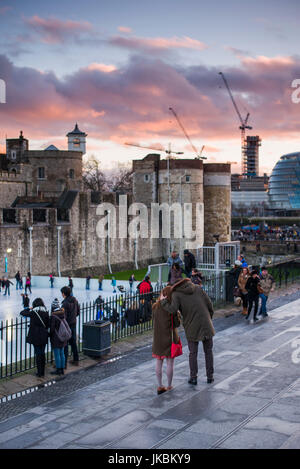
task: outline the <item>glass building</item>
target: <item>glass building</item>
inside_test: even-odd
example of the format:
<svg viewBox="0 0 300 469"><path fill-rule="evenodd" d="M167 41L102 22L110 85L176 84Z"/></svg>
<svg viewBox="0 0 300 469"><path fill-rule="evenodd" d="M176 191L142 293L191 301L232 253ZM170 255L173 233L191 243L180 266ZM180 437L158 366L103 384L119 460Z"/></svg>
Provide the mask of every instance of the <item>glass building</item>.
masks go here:
<svg viewBox="0 0 300 469"><path fill-rule="evenodd" d="M269 201L271 209L284 210L300 210L300 152L283 155L275 166L269 180Z"/></svg>

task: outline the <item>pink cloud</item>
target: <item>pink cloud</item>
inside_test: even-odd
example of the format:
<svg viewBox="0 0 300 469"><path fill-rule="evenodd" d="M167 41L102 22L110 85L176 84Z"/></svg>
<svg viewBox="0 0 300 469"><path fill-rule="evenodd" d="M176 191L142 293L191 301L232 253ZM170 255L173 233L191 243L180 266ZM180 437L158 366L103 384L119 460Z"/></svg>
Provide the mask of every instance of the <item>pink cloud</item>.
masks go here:
<svg viewBox="0 0 300 469"><path fill-rule="evenodd" d="M12 10L12 7L8 6L3 6L1 7L0 8L0 15L4 15L5 14L9 11Z"/></svg>
<svg viewBox="0 0 300 469"><path fill-rule="evenodd" d="M109 39L108 42L112 45L124 48L131 50L150 51L165 51L171 49L186 49L203 50L207 48L208 46L202 42L191 38L186 36L182 38L177 37L167 38L157 37L159 38L144 38L134 37L126 38L118 36Z"/></svg>
<svg viewBox="0 0 300 469"><path fill-rule="evenodd" d="M240 133L238 120L227 92L218 74L219 69L214 67L174 67L160 60L147 60L141 57L133 59L121 68L108 72L102 64L91 65L59 80L53 73L42 73L35 69L17 67L4 56L0 56L1 75L7 84L7 104L0 108L3 116L2 130L11 137L18 134L21 128L29 138L48 140L63 135L72 128L77 120L90 137L103 141L110 140L120 143L135 141L159 142L167 138L176 145L176 139L184 139L183 133L169 113L170 105L175 109L195 145L199 147L199 141L207 146L204 152L215 153L215 141L235 140L239 146ZM253 134L266 139L299 141L299 119L300 105L293 104L291 100L292 89L291 84L294 78L300 77L300 58L283 57L265 58L259 57L241 61L239 66L223 69L237 99L246 103L250 113L250 122L253 127Z"/></svg>
<svg viewBox="0 0 300 469"><path fill-rule="evenodd" d="M36 33L40 36L42 41L46 43L60 43L69 38L75 39L81 33L91 32L93 28L90 22L84 21L80 22L69 20L63 21L57 18L53 17L45 19L36 15L31 18L26 18L25 23L29 26L32 31Z"/></svg>
<svg viewBox="0 0 300 469"><path fill-rule="evenodd" d="M86 70L95 71L95 70L98 71L105 73L109 73L113 72L117 70L117 68L115 65L111 65L100 63L95 63L97 62L90 64L87 68L86 66Z"/></svg>
<svg viewBox="0 0 300 469"><path fill-rule="evenodd" d="M129 27L123 26L119 26L118 29L120 32L127 33L131 33L132 31L133 30Z"/></svg>

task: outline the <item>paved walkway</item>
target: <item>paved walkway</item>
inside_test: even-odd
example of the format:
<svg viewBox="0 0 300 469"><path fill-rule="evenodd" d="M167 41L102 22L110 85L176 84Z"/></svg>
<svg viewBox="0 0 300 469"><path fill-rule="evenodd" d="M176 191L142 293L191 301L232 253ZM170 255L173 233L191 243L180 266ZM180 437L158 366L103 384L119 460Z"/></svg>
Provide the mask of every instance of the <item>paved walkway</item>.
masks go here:
<svg viewBox="0 0 300 469"><path fill-rule="evenodd" d="M32 408L21 414L0 423L0 448L108 448L112 449L131 448L183 449L202 448L300 448L300 299L273 311L269 319L255 324L242 321L230 328L220 331L215 338L215 383L207 385L203 370L199 373L198 386L188 385L188 350L184 346L184 355L176 359L174 383L174 389L157 397L154 370L154 360L149 359L138 365L47 403ZM201 351L199 362L202 366L203 356Z"/></svg>

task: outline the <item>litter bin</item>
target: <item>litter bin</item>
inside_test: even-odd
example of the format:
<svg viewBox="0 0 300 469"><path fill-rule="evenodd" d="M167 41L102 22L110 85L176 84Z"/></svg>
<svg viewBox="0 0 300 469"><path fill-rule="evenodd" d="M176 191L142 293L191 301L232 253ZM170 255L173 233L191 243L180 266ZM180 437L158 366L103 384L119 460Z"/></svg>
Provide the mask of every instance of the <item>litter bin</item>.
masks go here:
<svg viewBox="0 0 300 469"><path fill-rule="evenodd" d="M106 320L95 320L83 324L83 353L89 356L98 357L105 355L110 352L111 342L111 336L110 329L111 323Z"/></svg>

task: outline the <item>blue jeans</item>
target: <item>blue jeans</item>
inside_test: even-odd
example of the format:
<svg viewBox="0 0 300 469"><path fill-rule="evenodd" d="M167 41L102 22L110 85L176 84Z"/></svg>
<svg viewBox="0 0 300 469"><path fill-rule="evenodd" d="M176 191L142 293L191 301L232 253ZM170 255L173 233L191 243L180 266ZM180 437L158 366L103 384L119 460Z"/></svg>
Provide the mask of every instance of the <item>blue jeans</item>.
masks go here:
<svg viewBox="0 0 300 469"><path fill-rule="evenodd" d="M65 362L64 347L60 348L55 348L53 349L55 360L56 368L59 369L63 369L65 366Z"/></svg>
<svg viewBox="0 0 300 469"><path fill-rule="evenodd" d="M268 299L268 295L267 297L266 295L262 293L262 294L259 295L261 299L261 303L260 314L265 315L267 314L266 304Z"/></svg>
<svg viewBox="0 0 300 469"><path fill-rule="evenodd" d="M10 287L8 286L5 287L5 291L4 295L7 295L7 292L9 297L10 295Z"/></svg>
<svg viewBox="0 0 300 469"><path fill-rule="evenodd" d="M99 291L102 291L102 282L98 282L99 284L99 289L98 287Z"/></svg>

